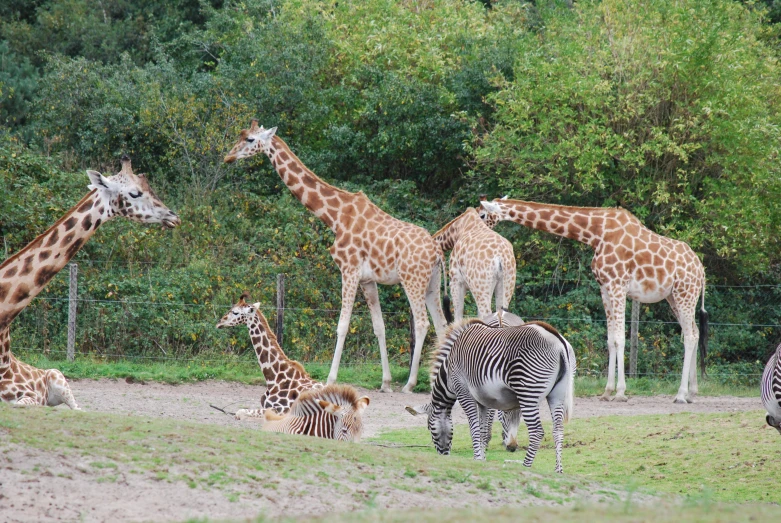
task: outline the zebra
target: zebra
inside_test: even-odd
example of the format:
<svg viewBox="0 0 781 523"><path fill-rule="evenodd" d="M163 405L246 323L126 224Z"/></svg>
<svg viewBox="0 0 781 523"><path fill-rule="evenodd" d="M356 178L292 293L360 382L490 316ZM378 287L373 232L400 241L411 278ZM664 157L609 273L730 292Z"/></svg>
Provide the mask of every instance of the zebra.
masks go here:
<svg viewBox="0 0 781 523"><path fill-rule="evenodd" d="M775 353L771 356L766 366L762 377L761 386L761 395L763 404L767 411L766 420L767 424L777 429L781 434L781 343L776 349Z"/></svg>
<svg viewBox="0 0 781 523"><path fill-rule="evenodd" d="M485 421L490 408L508 411L519 408L529 432L529 444L523 465L531 467L544 433L540 420L539 405L543 398L547 399L553 417L553 434L556 451L556 473L562 473L561 456L563 440L563 424L572 414L574 406L574 377L576 366L574 352L570 344L551 326L542 322L531 322L518 327L495 329L476 319L469 319L451 326L440 340L434 357L431 405L428 410L428 425L437 453L446 455L450 453L453 433L451 410L456 401L460 403L468 418L475 460L485 460Z"/></svg>
<svg viewBox="0 0 781 523"><path fill-rule="evenodd" d="M521 420L520 409L515 409L506 412L501 410L497 413L496 409L489 409L484 424L481 428L486 450L491 439L493 421L496 414L502 426L502 446L510 452L514 452L518 449L517 433ZM501 307L501 315L498 311L481 319L489 327L496 328L514 327L526 324L521 317L509 312L506 307ZM414 407L410 406L405 407L408 412L413 415L429 415L431 411L431 403ZM434 381L433 375L430 382Z"/></svg>
<svg viewBox="0 0 781 523"><path fill-rule="evenodd" d="M359 442L363 431L362 414L371 401L367 396L359 397L357 391L351 386L334 384L318 389L311 389L302 393L291 406L287 414L281 415L272 409L266 409L260 427L262 431L306 435L342 441Z"/></svg>

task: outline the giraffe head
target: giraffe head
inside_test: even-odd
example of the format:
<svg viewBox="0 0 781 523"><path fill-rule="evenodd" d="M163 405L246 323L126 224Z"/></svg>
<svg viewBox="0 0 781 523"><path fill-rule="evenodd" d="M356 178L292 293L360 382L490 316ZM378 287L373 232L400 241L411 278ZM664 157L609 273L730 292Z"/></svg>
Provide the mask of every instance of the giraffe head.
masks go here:
<svg viewBox="0 0 781 523"><path fill-rule="evenodd" d="M269 153L271 146L272 139L276 132L277 126L267 130L263 126L258 126L258 120L253 118L249 129L245 129L241 131L239 139L229 153L224 158L224 163L232 163L239 159L246 158L253 156L259 152Z"/></svg>
<svg viewBox="0 0 781 523"><path fill-rule="evenodd" d="M501 220L498 213L493 212L486 207L483 202L491 203L493 202L487 202L486 195L480 195L481 206L477 207L478 214L483 221L490 229L494 229L497 223ZM506 195L502 200L507 198Z"/></svg>
<svg viewBox="0 0 781 523"><path fill-rule="evenodd" d="M249 292L245 291L241 296L236 304L221 319L216 326L216 328L230 327L242 324L249 324L250 321L257 316L257 313L260 303L251 304L246 301L249 300Z"/></svg>
<svg viewBox="0 0 781 523"><path fill-rule="evenodd" d="M104 205L109 218L116 216L123 216L133 221L160 224L165 228L173 228L181 224L181 219L164 204L155 194L144 175L133 173L130 158L126 154L122 158L122 169L118 174L107 177L96 171L87 170L91 183L88 188L96 190L99 201L95 205Z"/></svg>

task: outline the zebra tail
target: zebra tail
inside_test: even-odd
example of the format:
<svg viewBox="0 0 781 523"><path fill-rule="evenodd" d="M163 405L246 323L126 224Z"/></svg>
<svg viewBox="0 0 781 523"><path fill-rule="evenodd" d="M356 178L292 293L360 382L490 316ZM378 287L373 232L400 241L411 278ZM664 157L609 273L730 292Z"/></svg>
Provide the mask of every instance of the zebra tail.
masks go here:
<svg viewBox="0 0 781 523"><path fill-rule="evenodd" d="M571 345L566 341L566 353L563 358L566 368L567 389L565 398L564 411L564 421L567 423L574 412L574 381L576 370L576 363L574 351Z"/></svg>
<svg viewBox="0 0 781 523"><path fill-rule="evenodd" d="M708 339L709 319L709 315L704 307L705 291L704 285L703 284L702 299L702 303L700 311L700 335L699 340L700 362L700 367L701 375L703 378L707 375L706 368L706 361L708 350Z"/></svg>

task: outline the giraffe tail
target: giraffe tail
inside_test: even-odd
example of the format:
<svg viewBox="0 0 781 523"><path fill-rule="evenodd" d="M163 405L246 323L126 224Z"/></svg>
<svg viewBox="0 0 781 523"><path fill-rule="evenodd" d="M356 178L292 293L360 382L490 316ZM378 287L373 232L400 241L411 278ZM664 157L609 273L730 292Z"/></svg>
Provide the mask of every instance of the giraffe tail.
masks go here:
<svg viewBox="0 0 781 523"><path fill-rule="evenodd" d="M699 329L700 331L699 340L700 362L701 377L703 378L707 376L706 367L706 361L708 350L708 339L709 317L708 313L705 309L704 303L705 299L705 285L703 280L702 299L700 313Z"/></svg>
<svg viewBox="0 0 781 523"><path fill-rule="evenodd" d="M448 293L447 273L444 260L444 253L440 259L441 272L442 270L444 286L443 310L447 324L453 324L454 318L451 309L451 300Z"/></svg>

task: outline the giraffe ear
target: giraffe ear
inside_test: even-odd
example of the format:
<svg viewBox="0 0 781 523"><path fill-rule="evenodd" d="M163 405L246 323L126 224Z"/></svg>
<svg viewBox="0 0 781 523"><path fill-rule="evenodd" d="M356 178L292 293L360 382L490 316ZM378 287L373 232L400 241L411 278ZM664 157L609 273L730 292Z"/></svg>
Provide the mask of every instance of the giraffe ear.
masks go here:
<svg viewBox="0 0 781 523"><path fill-rule="evenodd" d="M261 136L263 140L269 140L276 134L277 128L278 127L273 127L262 132Z"/></svg>
<svg viewBox="0 0 781 523"><path fill-rule="evenodd" d="M260 302L255 302L257 303L253 303L252 305L254 308L259 310L260 306Z"/></svg>
<svg viewBox="0 0 781 523"><path fill-rule="evenodd" d="M87 188L94 189L101 189L113 191L117 191L119 188L118 184L110 180L97 171L91 170L86 170L87 174L90 179L90 184Z"/></svg>
<svg viewBox="0 0 781 523"><path fill-rule="evenodd" d="M480 203L488 212L496 214L500 213L500 208L495 202L491 201L481 201Z"/></svg>
<svg viewBox="0 0 781 523"><path fill-rule="evenodd" d="M507 200L509 196L510 195L506 195L502 197L501 200Z"/></svg>

